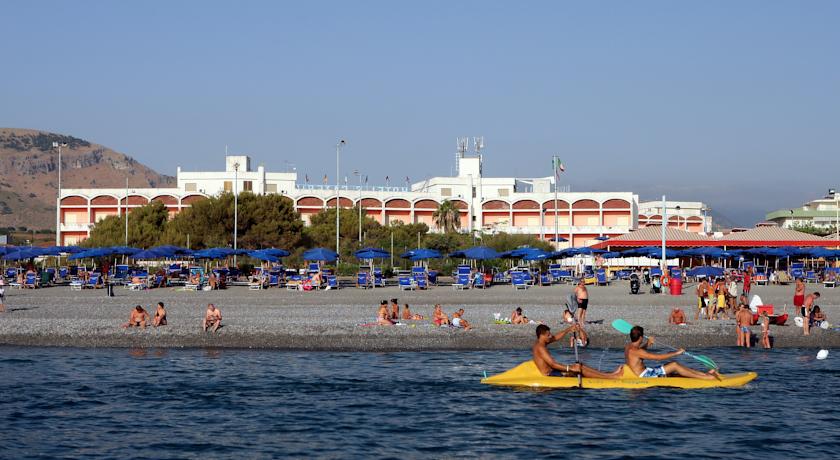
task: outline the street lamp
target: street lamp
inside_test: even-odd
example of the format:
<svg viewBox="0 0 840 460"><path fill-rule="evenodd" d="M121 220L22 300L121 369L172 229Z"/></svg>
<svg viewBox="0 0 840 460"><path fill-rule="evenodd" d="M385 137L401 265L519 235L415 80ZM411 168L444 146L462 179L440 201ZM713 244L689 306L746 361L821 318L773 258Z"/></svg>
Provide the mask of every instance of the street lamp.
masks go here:
<svg viewBox="0 0 840 460"><path fill-rule="evenodd" d="M339 161L341 148L347 143L342 138L336 146L336 253L339 254L340 252L340 237L339 233L340 217L339 213L340 197L340 193L339 189L340 183Z"/></svg>
<svg viewBox="0 0 840 460"><path fill-rule="evenodd" d="M679 205L678 205L675 207L677 220L677 228L679 228L680 218L679 212L681 211L681 206ZM684 228L686 231L688 230L687 226L687 222L683 217L683 221L685 222Z"/></svg>
<svg viewBox="0 0 840 460"><path fill-rule="evenodd" d="M237 267L237 256L236 252L237 248L238 230L238 169L240 165L237 161L233 166L235 171L234 190L234 239L233 243L234 255L234 266Z"/></svg>
<svg viewBox="0 0 840 460"><path fill-rule="evenodd" d="M358 214L359 212L358 220L359 218L358 232L358 236L360 247L362 246L362 203L361 205L362 199L362 176L358 170L354 170L354 175L358 176L359 180L359 195L357 204L359 209Z"/></svg>
<svg viewBox="0 0 840 460"><path fill-rule="evenodd" d="M57 203L56 238L56 245L59 246L61 245L60 237L61 211L61 189L62 167L62 160L61 151L62 147L67 147L67 143L52 142L52 147L58 149L58 194Z"/></svg>

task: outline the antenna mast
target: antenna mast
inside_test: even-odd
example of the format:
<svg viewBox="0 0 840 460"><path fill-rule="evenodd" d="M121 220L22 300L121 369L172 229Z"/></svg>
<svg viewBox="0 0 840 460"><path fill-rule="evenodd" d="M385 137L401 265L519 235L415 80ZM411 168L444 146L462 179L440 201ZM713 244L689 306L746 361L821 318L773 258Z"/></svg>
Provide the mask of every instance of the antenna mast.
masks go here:
<svg viewBox="0 0 840 460"><path fill-rule="evenodd" d="M465 157L467 151L469 147L469 137L460 137L456 139L456 150L457 148L455 167L455 174L458 175L459 173L459 169L460 159Z"/></svg>

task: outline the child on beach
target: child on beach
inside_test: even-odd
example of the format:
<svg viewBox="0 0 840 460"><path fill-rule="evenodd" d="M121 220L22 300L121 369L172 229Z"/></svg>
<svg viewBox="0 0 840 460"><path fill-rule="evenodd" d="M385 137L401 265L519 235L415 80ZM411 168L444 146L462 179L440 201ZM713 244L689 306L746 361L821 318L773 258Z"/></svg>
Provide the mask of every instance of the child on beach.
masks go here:
<svg viewBox="0 0 840 460"><path fill-rule="evenodd" d="M404 304L402 316L403 321L404 320L422 320L425 318L421 315L417 314L412 314L412 313L410 309L409 304Z"/></svg>
<svg viewBox="0 0 840 460"><path fill-rule="evenodd" d="M761 315L760 320L762 336L761 342L764 349L770 349L771 347L769 337L769 317L766 311L763 311Z"/></svg>

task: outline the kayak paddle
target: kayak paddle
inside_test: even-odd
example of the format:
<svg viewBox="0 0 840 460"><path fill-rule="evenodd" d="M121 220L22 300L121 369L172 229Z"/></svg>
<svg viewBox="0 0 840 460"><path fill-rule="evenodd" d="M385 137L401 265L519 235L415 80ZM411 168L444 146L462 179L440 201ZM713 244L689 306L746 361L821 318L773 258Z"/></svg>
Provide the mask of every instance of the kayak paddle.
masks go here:
<svg viewBox="0 0 840 460"><path fill-rule="evenodd" d="M616 319L611 323L612 327L623 334L629 334L633 326L633 325L622 319ZM712 359L705 356L692 354L686 351L684 354L702 363L710 369L719 369L719 367ZM677 351L677 349L669 345L662 343L659 344Z"/></svg>

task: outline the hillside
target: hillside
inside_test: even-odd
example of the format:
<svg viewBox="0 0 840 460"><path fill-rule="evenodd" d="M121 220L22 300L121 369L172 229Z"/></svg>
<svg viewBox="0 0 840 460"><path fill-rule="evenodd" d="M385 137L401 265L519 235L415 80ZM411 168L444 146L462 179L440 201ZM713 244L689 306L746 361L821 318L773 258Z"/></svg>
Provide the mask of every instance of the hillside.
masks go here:
<svg viewBox="0 0 840 460"><path fill-rule="evenodd" d="M57 183L58 151L52 147L53 142L66 143L67 147L62 147L62 188L112 187L124 187L126 175L132 188L174 186L175 178L159 174L128 156L97 144L70 136L26 129L0 128L0 218L0 227L27 227L31 229L53 229L55 225L55 206L57 194Z"/></svg>

